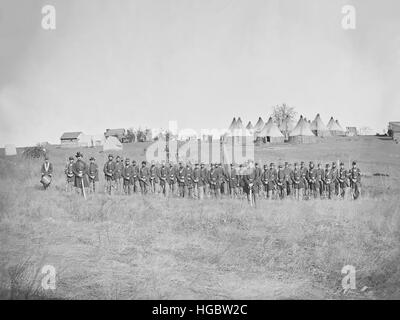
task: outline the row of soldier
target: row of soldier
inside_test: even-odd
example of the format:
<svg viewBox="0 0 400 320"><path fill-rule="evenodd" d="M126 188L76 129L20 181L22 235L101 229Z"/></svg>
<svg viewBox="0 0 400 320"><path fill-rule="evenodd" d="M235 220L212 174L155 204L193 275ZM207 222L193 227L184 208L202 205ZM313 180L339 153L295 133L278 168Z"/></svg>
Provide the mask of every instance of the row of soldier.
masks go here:
<svg viewBox="0 0 400 320"><path fill-rule="evenodd" d="M103 168L105 179L105 192L109 194L118 193L124 193L128 195L136 193L146 194L151 193L201 199L205 197L214 197L218 198L225 194L235 199L245 197L253 204L259 198L273 199L291 197L298 199L344 197L348 191L353 199L359 198L361 183L361 173L355 161L349 170L345 169L343 162L337 169L336 162L326 164L324 169L319 162L315 168L313 161L309 163L308 167L302 162L293 166L287 162L283 165L279 164L277 169L273 163L260 169L259 164L250 162L246 165L239 165L232 164L227 168L219 163L213 164L208 168L202 163L193 165L180 162L178 166L164 163L158 166L153 162L149 167L145 160L140 165L128 158L121 159L118 155L114 161L114 156L110 154ZM71 190L74 186L83 192L86 187L93 194L96 190L96 184L99 180L99 168L92 156L88 165L82 160L83 156L79 151L76 155L77 161L71 156L65 169L66 179L66 190Z"/></svg>

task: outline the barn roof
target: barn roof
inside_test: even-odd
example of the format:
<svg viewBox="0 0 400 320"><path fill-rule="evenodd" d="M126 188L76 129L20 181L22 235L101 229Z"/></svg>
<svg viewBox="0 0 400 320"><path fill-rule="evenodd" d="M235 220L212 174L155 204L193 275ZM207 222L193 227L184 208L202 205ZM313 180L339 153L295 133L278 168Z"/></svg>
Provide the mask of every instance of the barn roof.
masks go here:
<svg viewBox="0 0 400 320"><path fill-rule="evenodd" d="M121 128L119 129L106 129L105 136L105 137L114 136L121 136L125 134L125 129Z"/></svg>
<svg viewBox="0 0 400 320"><path fill-rule="evenodd" d="M63 140L77 139L82 132L64 132L61 137L60 139Z"/></svg>

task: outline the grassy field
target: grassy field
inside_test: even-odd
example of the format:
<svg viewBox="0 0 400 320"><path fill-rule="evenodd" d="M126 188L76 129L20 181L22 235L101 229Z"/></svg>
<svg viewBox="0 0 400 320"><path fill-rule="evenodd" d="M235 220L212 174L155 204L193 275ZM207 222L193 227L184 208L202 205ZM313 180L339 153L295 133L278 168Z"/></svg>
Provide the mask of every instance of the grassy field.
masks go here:
<svg viewBox="0 0 400 320"><path fill-rule="evenodd" d="M127 299L366 299L400 299L400 160L400 146L378 136L336 139L309 145L284 145L256 147L256 160L264 162L303 161L350 161L356 158L363 173L362 198L358 201L329 200L297 201L260 201L256 208L249 207L245 201L225 199L200 201L152 196L108 196L101 193L89 197L87 202L76 194L65 194L63 170L66 158L77 150L50 148L49 153L55 168L55 177L51 188L44 193L39 182L40 161L22 159L20 155L13 157L0 156L0 298ZM41 267L47 264L56 267L56 289L44 291L41 287ZM356 268L356 289L344 293L341 283L344 276L341 271L346 264ZM145 144L133 144L126 147L122 154L138 160L143 159ZM95 149L82 149L86 160L93 154L101 166L107 156Z"/></svg>

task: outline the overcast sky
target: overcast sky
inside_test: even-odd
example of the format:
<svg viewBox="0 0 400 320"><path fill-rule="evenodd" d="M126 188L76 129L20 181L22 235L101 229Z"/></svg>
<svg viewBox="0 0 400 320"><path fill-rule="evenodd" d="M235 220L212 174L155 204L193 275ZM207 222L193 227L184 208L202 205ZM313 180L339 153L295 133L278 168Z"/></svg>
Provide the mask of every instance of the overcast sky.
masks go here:
<svg viewBox="0 0 400 320"><path fill-rule="evenodd" d="M396 0L373 1L317 0L92 0L81 1L0 0L0 146L9 143L24 146L46 141L57 143L63 131L82 131L89 134L102 133L106 128L133 127L168 127L168 120L177 120L180 128L223 128L229 126L233 116L241 116L245 124L250 119L254 124L258 116L269 117L272 106L283 102L295 107L298 113L312 119L318 111L326 123L332 115L339 119L343 126L368 126L382 131L390 120L400 120L400 2ZM46 3L56 7L56 30L47 31L41 28L42 15L41 10ZM357 11L356 30L342 29L342 5L354 5Z"/></svg>

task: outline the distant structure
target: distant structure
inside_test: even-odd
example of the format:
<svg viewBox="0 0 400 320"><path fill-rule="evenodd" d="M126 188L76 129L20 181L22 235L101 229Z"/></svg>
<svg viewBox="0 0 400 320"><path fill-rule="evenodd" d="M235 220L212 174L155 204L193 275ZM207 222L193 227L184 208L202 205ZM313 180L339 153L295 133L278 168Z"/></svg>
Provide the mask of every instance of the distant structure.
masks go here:
<svg viewBox="0 0 400 320"><path fill-rule="evenodd" d="M285 139L284 135L282 133L277 126L273 121L271 116L268 121L264 126L262 130L258 135L258 137L262 139L264 143L283 143Z"/></svg>
<svg viewBox="0 0 400 320"><path fill-rule="evenodd" d="M358 134L358 132L356 127L346 127L346 131L345 135L348 136L352 137L353 136L357 136Z"/></svg>
<svg viewBox="0 0 400 320"><path fill-rule="evenodd" d="M310 126L307 121L302 117L304 116L300 116L300 118L297 124L294 129L290 132L289 137L289 142L300 143L312 143L316 141L316 138L312 131L311 132Z"/></svg>
<svg viewBox="0 0 400 320"><path fill-rule="evenodd" d="M8 156L12 156L17 155L17 151L15 145L11 144L7 144L6 146L5 144L5 155Z"/></svg>
<svg viewBox="0 0 400 320"><path fill-rule="evenodd" d="M281 123L279 126L279 128L282 133L285 137L286 141L287 140L289 139L289 135L290 133L294 128L296 124L293 120L290 119L290 117L286 117Z"/></svg>
<svg viewBox="0 0 400 320"><path fill-rule="evenodd" d="M106 129L106 131L104 134L105 138L107 139L107 138L112 136L117 138L120 142L124 142L126 135L125 129L121 128L119 129Z"/></svg>
<svg viewBox="0 0 400 320"><path fill-rule="evenodd" d="M396 122L389 122L388 128L388 132L389 136L393 138L393 140L398 141L396 142L400 141L400 121Z"/></svg>
<svg viewBox="0 0 400 320"><path fill-rule="evenodd" d="M103 145L103 151L121 151L123 150L123 146L119 139L114 136L109 136L105 141Z"/></svg>
<svg viewBox="0 0 400 320"><path fill-rule="evenodd" d="M331 132L330 131L324 123L321 118L319 113L318 113L315 118L310 125L310 128L311 130L316 136L323 137L331 136Z"/></svg>
<svg viewBox="0 0 400 320"><path fill-rule="evenodd" d="M260 117L259 117L257 122L256 123L256 124L253 129L255 135L256 135L264 128L265 124L262 118Z"/></svg>
<svg viewBox="0 0 400 320"><path fill-rule="evenodd" d="M252 130L254 128L251 122L252 121L249 121L246 127L247 130Z"/></svg>
<svg viewBox="0 0 400 320"><path fill-rule="evenodd" d="M328 123L327 127L329 130L332 136L343 136L345 135L345 131L343 129L338 123L339 122L335 121L333 117L331 117L329 122Z"/></svg>
<svg viewBox="0 0 400 320"><path fill-rule="evenodd" d="M85 139L83 132L64 132L61 137L60 139L60 143L61 147L77 147L82 146L80 145L85 142L82 141Z"/></svg>

